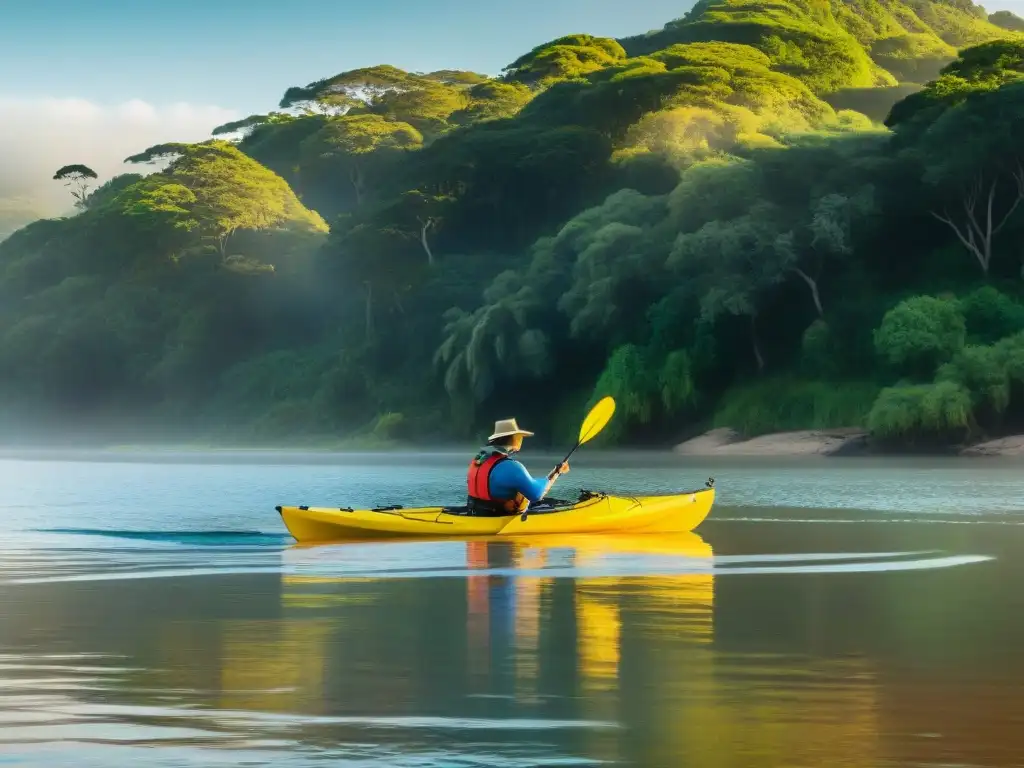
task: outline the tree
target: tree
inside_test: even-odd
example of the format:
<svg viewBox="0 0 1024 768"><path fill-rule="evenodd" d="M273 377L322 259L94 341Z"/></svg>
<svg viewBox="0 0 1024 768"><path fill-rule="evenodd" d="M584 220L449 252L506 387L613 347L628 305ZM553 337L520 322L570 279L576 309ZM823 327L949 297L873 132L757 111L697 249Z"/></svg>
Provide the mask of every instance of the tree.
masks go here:
<svg viewBox="0 0 1024 768"><path fill-rule="evenodd" d="M333 272L339 281L359 287L364 308L364 334L367 341L376 341L376 318L380 309L389 307L404 313L402 297L418 283L424 267L422 256L418 256L419 246L408 232L395 226L387 207L352 218L339 220L331 232L325 251L332 264Z"/></svg>
<svg viewBox="0 0 1024 768"><path fill-rule="evenodd" d="M233 134L251 135L252 130L261 126L290 123L302 118L298 116L283 112L271 112L267 114L251 115L245 118L229 122L215 127L210 134L214 137Z"/></svg>
<svg viewBox="0 0 1024 768"><path fill-rule="evenodd" d="M627 57L625 51L618 42L610 38L602 38L589 35L568 35L536 47L531 51L505 67L504 76L508 81L519 82L535 88L546 87L558 81L576 78L622 61Z"/></svg>
<svg viewBox="0 0 1024 768"><path fill-rule="evenodd" d="M856 225L875 210L873 186L867 185L852 196L839 193L832 193L822 196L812 203L809 213L809 219L803 218L795 228L779 236L775 244L776 249L790 268L808 287L819 318L824 318L825 312L820 293L819 282L827 262L847 258L853 254L853 231Z"/></svg>
<svg viewBox="0 0 1024 768"><path fill-rule="evenodd" d="M647 197L631 189L623 189L609 196L602 203L575 217L560 231L561 247L558 257L571 267L571 276L558 303L558 308L569 319L569 332L572 337L609 348L620 340L630 338L638 325L646 325L645 311L649 301L660 296L665 284L665 254L659 243L651 241L651 228L662 221L666 213L665 197Z"/></svg>
<svg viewBox="0 0 1024 768"><path fill-rule="evenodd" d="M460 250L497 250L511 254L529 247L545 229L557 226L579 211L599 191L611 152L610 143L598 133L578 125L553 128L535 126L520 119L491 121L441 136L415 155L405 177L405 188L453 199L446 209L446 225L461 233Z"/></svg>
<svg viewBox="0 0 1024 768"><path fill-rule="evenodd" d="M399 231L403 231L406 236L416 240L422 248L426 256L428 265L432 267L436 264L436 257L430 242L433 233L442 226L448 209L455 200L450 196L429 194L419 190L412 190L402 194L396 203L395 217Z"/></svg>
<svg viewBox="0 0 1024 768"><path fill-rule="evenodd" d="M63 181L65 186L71 188L71 193L75 201L75 207L82 209L86 208L86 202L88 190L91 186L90 181L98 178L97 173L87 166L78 164L64 166L57 170L53 177L54 180Z"/></svg>
<svg viewBox="0 0 1024 768"><path fill-rule="evenodd" d="M713 322L724 314L748 318L751 345L758 371L763 371L766 364L757 333L757 322L760 304L766 291L782 281L792 265L792 252L775 247L780 235L777 226L780 216L778 209L770 203L757 203L746 213L734 219L710 221L695 232L680 235L674 243L668 264L688 284L690 297L699 303L702 319Z"/></svg>
<svg viewBox="0 0 1024 768"><path fill-rule="evenodd" d="M467 94L469 101L467 105L451 114L448 121L454 125L463 126L484 121L513 117L532 99L533 94L527 86L519 83L506 83L492 80L488 80L472 87Z"/></svg>
<svg viewBox="0 0 1024 768"><path fill-rule="evenodd" d="M955 302L930 296L916 296L901 302L886 313L881 324L874 334L875 346L878 353L899 370L923 377L929 377L934 374L938 366L950 359L965 346L966 328L964 318Z"/></svg>
<svg viewBox="0 0 1024 768"><path fill-rule="evenodd" d="M1003 85L1024 79L1024 40L1008 40L1002 39L965 49L959 58L949 64L942 70L939 78L931 82L922 90L909 96L895 105L886 121L887 126L896 130L898 139L905 143L912 143L938 118L948 110L965 102L971 95L995 91Z"/></svg>
<svg viewBox="0 0 1024 768"><path fill-rule="evenodd" d="M932 211L932 216L948 226L962 245L978 262L983 274L988 277L994 253L994 240L1013 218L1024 199L1024 82L1006 84L994 91L979 91L946 111L925 131L916 150L925 157L925 180L945 198L956 196L960 214L951 213L948 206L939 211Z"/></svg>
<svg viewBox="0 0 1024 768"><path fill-rule="evenodd" d="M189 242L189 234L198 229L201 225L194 213L197 197L188 187L162 179L158 176L149 176L127 187L110 202L108 207L120 214L130 218L141 230L149 235L157 249L175 261Z"/></svg>
<svg viewBox="0 0 1024 768"><path fill-rule="evenodd" d="M303 176L336 174L346 178L354 194L356 207L363 205L370 185L382 174L388 165L398 160L399 153L419 148L423 143L423 134L407 123L390 121L378 115L370 114L360 114L331 119L316 133L301 143L301 167L308 169Z"/></svg>
<svg viewBox="0 0 1024 768"><path fill-rule="evenodd" d="M388 64L347 71L302 87L289 88L280 102L281 109L295 108L331 116L373 114L395 121L412 125L418 130L430 135L441 133L447 129L449 116L469 105L471 97L466 93L488 79L474 72L441 71L425 75L407 72Z"/></svg>
<svg viewBox="0 0 1024 768"><path fill-rule="evenodd" d="M945 210L942 214L932 211L931 215L951 228L959 241L977 260L984 274L988 276L993 254L993 240L1007 224L1024 198L1024 166L1018 165L1008 172L1014 188L1006 192L1007 199L996 209L997 197L1002 181L1001 174L987 179L981 174L965 188L961 202L963 213L959 219Z"/></svg>
<svg viewBox="0 0 1024 768"><path fill-rule="evenodd" d="M125 173L113 177L92 191L86 199L86 208L93 209L103 207L115 199L121 192L144 178L141 174Z"/></svg>
<svg viewBox="0 0 1024 768"><path fill-rule="evenodd" d="M480 403L490 395L502 380L511 381L532 377L539 378L548 373L553 363L550 336L535 323L544 311L534 290L521 284L514 273L506 272L497 278L489 290L491 301L471 314L455 308L447 314L442 343L435 354L435 363L443 373L445 387L454 400L468 396L473 404Z"/></svg>
<svg viewBox="0 0 1024 768"><path fill-rule="evenodd" d="M320 216L302 206L284 180L246 156L228 142L212 140L199 144L172 144L158 145L130 158L126 162L147 162L170 161L165 171L148 177L127 199L127 212L172 221L171 227L197 232L205 243L211 243L225 266L237 265L239 261L228 250L234 233L244 230L264 230L285 226L316 232L327 232L327 226Z"/></svg>

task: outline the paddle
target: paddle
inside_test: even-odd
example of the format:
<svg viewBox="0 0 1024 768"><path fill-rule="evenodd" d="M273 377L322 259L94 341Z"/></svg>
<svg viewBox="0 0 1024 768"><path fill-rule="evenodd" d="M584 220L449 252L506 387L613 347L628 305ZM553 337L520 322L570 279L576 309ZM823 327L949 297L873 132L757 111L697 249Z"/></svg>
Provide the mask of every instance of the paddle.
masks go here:
<svg viewBox="0 0 1024 768"><path fill-rule="evenodd" d="M557 470L568 461L578 448L598 435L610 421L615 411L615 400L609 396L599 401L590 411L581 426L577 442L565 457L556 467L549 476L548 491L557 476ZM522 522L527 519L528 511L524 511L521 516Z"/></svg>
<svg viewBox="0 0 1024 768"><path fill-rule="evenodd" d="M615 400L610 396L602 399L592 408L581 426L577 443L557 466L556 468L567 462L577 449L600 433L610 421L615 411Z"/></svg>

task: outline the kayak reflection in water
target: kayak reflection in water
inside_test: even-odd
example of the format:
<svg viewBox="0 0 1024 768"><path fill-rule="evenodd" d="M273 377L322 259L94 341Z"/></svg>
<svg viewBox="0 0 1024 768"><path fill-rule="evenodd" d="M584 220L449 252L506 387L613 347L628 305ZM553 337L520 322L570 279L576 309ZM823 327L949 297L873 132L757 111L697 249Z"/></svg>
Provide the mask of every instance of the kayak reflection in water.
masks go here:
<svg viewBox="0 0 1024 768"><path fill-rule="evenodd" d="M562 464L542 479L532 477L526 468L511 456L521 450L523 439L535 434L519 428L514 418L496 421L494 431L486 444L470 463L468 473L468 497L467 504L472 514L483 516L504 516L526 511L531 503L539 502L548 492L559 475L570 472L568 463Z"/></svg>

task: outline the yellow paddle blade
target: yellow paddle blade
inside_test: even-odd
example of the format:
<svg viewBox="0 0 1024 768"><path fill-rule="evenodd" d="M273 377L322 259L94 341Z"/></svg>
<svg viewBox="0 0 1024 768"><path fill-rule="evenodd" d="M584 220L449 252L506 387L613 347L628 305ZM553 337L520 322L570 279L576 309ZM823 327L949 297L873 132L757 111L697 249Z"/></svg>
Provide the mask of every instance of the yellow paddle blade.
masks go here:
<svg viewBox="0 0 1024 768"><path fill-rule="evenodd" d="M612 418L616 407L614 399L609 396L599 401L589 413L581 426L579 437L579 444L586 443L602 431Z"/></svg>

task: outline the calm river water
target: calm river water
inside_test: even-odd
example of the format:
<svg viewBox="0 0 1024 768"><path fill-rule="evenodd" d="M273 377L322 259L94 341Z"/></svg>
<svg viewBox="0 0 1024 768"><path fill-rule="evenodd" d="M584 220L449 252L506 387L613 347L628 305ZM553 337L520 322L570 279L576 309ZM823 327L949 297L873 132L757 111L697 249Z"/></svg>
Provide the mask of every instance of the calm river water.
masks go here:
<svg viewBox="0 0 1024 768"><path fill-rule="evenodd" d="M720 494L711 516L694 534L294 546L273 509L276 504L352 506L457 502L463 493L465 456L351 456L240 454L78 455L0 459L0 764L22 766L522 766L782 767L869 766L1016 766L1024 760L1024 464L982 460L832 460L699 462L670 456L581 454L555 494L567 498L581 488L625 492L699 488L712 475ZM543 457L526 461L536 473L552 465Z"/></svg>

